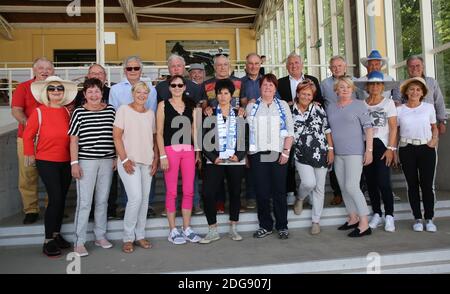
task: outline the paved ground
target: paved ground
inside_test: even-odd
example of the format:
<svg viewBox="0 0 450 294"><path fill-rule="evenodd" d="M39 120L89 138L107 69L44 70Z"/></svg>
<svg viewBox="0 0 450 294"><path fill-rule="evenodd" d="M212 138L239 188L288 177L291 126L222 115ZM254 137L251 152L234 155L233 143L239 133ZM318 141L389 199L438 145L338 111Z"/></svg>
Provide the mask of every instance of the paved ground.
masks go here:
<svg viewBox="0 0 450 294"><path fill-rule="evenodd" d="M251 233L244 233L244 240L240 242L233 241L223 234L222 239L209 245L189 244L176 246L171 244L164 238L152 239L154 246L150 251L139 248L132 254L121 253L121 243L117 241L112 249L106 250L96 247L91 243L86 244L90 255L81 259L81 273L151 273L184 272L199 270L282 264L364 256L373 251L383 254L390 254L434 250L439 249L450 249L450 218L441 218L436 221L438 228L438 233L413 232L411 228L412 221L403 221L397 222L397 233L388 233L380 229L376 230L372 236L356 239L352 239L346 236L345 232L337 231L335 227L324 227L321 234L317 236L310 236L308 229L291 230L291 236L289 240L280 241L275 234L262 239L255 239L251 237ZM0 273L53 273L64 274L69 263L64 257L56 259L51 259L43 255L41 246L22 246L18 247L0 247Z"/></svg>

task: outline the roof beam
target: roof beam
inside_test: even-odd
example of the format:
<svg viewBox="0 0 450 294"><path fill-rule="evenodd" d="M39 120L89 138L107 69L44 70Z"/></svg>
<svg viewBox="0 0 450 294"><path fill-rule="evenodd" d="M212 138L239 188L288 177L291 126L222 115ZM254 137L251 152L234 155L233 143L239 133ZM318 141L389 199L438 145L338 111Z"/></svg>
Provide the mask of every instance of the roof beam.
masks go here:
<svg viewBox="0 0 450 294"><path fill-rule="evenodd" d="M258 9L248 8L200 8L189 8L167 7L163 8L157 7L133 7L136 13L157 15L158 14L163 14L202 15L256 15ZM0 11L3 13L59 13L66 14L66 6L22 6L0 5ZM105 14L118 14L123 13L123 8L119 7L105 7L104 10ZM96 12L95 7L91 7L81 6L81 14L95 14ZM132 1L130 0L119 0L119 3Z"/></svg>
<svg viewBox="0 0 450 294"><path fill-rule="evenodd" d="M118 1L121 6L123 10L123 12L128 22L131 27L134 37L137 41L139 38L139 25L137 17L135 10L134 4L132 0L118 0Z"/></svg>
<svg viewBox="0 0 450 294"><path fill-rule="evenodd" d="M12 40L14 39L12 33L13 27L9 23L4 17L0 15L0 29L1 33L5 39Z"/></svg>

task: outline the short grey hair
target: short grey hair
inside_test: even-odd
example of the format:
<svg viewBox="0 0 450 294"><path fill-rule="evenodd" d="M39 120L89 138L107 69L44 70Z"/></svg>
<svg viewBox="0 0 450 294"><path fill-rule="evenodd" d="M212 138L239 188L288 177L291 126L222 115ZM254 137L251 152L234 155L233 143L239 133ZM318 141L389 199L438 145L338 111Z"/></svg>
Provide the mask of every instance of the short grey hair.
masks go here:
<svg viewBox="0 0 450 294"><path fill-rule="evenodd" d="M88 74L90 70L94 67L100 67L103 71L106 76L106 70L101 64L95 63L91 65L90 65L88 69Z"/></svg>
<svg viewBox="0 0 450 294"><path fill-rule="evenodd" d="M182 65L186 65L185 60L183 57L177 54L171 54L168 59L167 62L168 66L169 65L175 60L179 60L184 64Z"/></svg>
<svg viewBox="0 0 450 294"><path fill-rule="evenodd" d="M134 61L138 62L141 68L142 71L143 67L143 64L141 58L139 56L133 55L135 56L130 56L125 59L123 63L123 67L124 69L126 68L128 63L132 61Z"/></svg>
<svg viewBox="0 0 450 294"><path fill-rule="evenodd" d="M329 65L331 65L333 61L338 60L340 60L347 64L347 62L345 58L343 56L339 55L334 55L336 56L332 56L329 61Z"/></svg>
<svg viewBox="0 0 450 294"><path fill-rule="evenodd" d="M408 66L410 62L414 60L420 60L422 64L424 64L424 60L422 56L418 55L413 55L409 57L408 56L406 63Z"/></svg>
<svg viewBox="0 0 450 294"><path fill-rule="evenodd" d="M34 60L32 66L34 70L36 68L38 63L43 62L45 62L51 65L52 68L54 68L53 62L49 60L45 57L42 57L38 58Z"/></svg>
<svg viewBox="0 0 450 294"><path fill-rule="evenodd" d="M286 60L286 64L287 63L289 59L294 58L299 58L302 63L303 61L302 56L294 52L293 52L289 54Z"/></svg>
<svg viewBox="0 0 450 294"><path fill-rule="evenodd" d="M259 58L260 60L261 58L261 56L254 52L247 54L246 59L247 60L251 57L255 56Z"/></svg>
<svg viewBox="0 0 450 294"><path fill-rule="evenodd" d="M223 54L217 56L216 56L215 56L213 60L213 64L216 65L216 60L221 57L225 58L231 66L229 57Z"/></svg>

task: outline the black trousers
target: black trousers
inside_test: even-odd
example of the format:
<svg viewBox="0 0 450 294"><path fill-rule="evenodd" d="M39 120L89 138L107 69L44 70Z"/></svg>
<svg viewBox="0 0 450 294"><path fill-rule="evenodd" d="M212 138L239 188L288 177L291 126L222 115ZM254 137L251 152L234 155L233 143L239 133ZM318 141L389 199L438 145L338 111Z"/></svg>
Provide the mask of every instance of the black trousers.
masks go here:
<svg viewBox="0 0 450 294"><path fill-rule="evenodd" d="M272 153L271 157L277 159L276 161L268 162L261 161L261 156L270 156L263 153L257 153L248 157L250 157L251 168L256 180L255 186L256 194L258 219L260 227L269 231L273 230L274 221L271 214L271 199L273 204L273 210L275 218L275 228L278 230L287 229L287 215L288 211L286 193L286 180L288 168L286 164L281 166L278 161L280 153Z"/></svg>
<svg viewBox="0 0 450 294"><path fill-rule="evenodd" d="M297 191L296 179L295 174L296 176L295 159L295 148L291 148L290 154L289 156L289 160L287 164L287 168L286 187L286 193L293 192L295 196L296 195L297 195L296 189Z"/></svg>
<svg viewBox="0 0 450 294"><path fill-rule="evenodd" d="M204 208L208 223L209 226L217 223L216 196L220 194L226 178L229 194L229 203L230 221L239 221L241 185L244 175L244 165L224 165L206 164L204 167L204 171L205 175L203 184L204 186L204 195L203 193Z"/></svg>
<svg viewBox="0 0 450 294"><path fill-rule="evenodd" d="M53 233L59 233L61 228L64 212L65 204L67 193L71 183L72 178L71 173L71 167L69 162L55 162L39 160L36 160L36 166L39 174L46 188L48 196L48 204L45 213L45 239L53 239Z"/></svg>
<svg viewBox="0 0 450 294"><path fill-rule="evenodd" d="M330 185L333 191L333 195L336 196L341 196L342 198L342 192L341 192L339 184L335 173L334 168L329 172L330 184Z"/></svg>
<svg viewBox="0 0 450 294"><path fill-rule="evenodd" d="M425 213L424 216L427 220L434 218L434 207L435 197L433 189L433 183L435 171L436 157L436 149L428 147L427 145L414 145L408 144L407 146L399 148L399 155L403 170L408 186L408 196L411 208L415 219L422 219L422 215L420 203L420 197L419 186L422 192L422 199Z"/></svg>
<svg viewBox="0 0 450 294"><path fill-rule="evenodd" d="M389 215L393 216L394 202L391 184L391 172L390 167L386 166L385 159L381 160L381 158L387 149L381 140L377 138L374 138L373 143L373 162L369 165L364 167L363 171L366 181L371 203L373 212L382 216L380 193L383 200L385 212L385 215Z"/></svg>

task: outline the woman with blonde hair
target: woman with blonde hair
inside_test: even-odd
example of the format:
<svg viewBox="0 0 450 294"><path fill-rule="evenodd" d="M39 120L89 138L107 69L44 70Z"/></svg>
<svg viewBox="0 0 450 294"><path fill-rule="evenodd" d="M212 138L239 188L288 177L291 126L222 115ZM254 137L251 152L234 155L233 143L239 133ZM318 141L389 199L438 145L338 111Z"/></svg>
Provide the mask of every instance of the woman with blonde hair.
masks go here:
<svg viewBox="0 0 450 294"><path fill-rule="evenodd" d="M369 110L363 101L352 99L352 94L355 89L353 81L348 77L344 76L337 79L334 88L338 97L337 103L331 103L327 108L328 119L333 136L334 148L335 155L334 164L337 178L342 191L344 201L348 214L348 220L337 230L344 230L355 229L347 236L352 237L360 237L372 234L368 222L369 210L362 192L359 185L363 167L368 165L372 162L373 142L372 126L369 114Z"/></svg>
<svg viewBox="0 0 450 294"><path fill-rule="evenodd" d="M152 247L151 243L145 239L145 228L147 216L149 193L150 193L152 177L156 173L158 162L158 150L155 142L156 136L155 113L150 109L146 109L145 105L147 101L150 90L148 86L145 82L137 82L131 89L133 98L133 102L119 107L116 114L113 131L113 136L118 158L117 168L121 179L123 183L128 197L128 201L126 205L124 220L123 252L131 254L134 250L134 245L147 249Z"/></svg>

